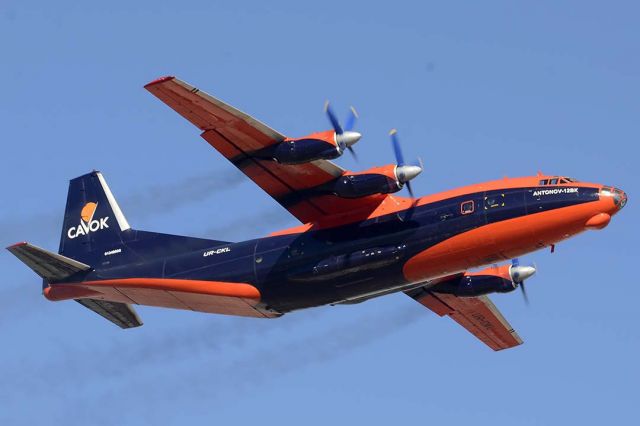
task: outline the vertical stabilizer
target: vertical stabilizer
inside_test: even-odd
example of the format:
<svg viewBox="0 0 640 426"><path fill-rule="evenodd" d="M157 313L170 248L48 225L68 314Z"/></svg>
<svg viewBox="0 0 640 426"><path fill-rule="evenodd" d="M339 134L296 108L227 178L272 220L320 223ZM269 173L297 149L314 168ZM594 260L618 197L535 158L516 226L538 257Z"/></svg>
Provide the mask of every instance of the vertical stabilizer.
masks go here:
<svg viewBox="0 0 640 426"><path fill-rule="evenodd" d="M131 228L101 173L94 171L70 181L59 249L59 253L72 258L82 258L85 253L104 247L111 246L122 241L122 235Z"/></svg>

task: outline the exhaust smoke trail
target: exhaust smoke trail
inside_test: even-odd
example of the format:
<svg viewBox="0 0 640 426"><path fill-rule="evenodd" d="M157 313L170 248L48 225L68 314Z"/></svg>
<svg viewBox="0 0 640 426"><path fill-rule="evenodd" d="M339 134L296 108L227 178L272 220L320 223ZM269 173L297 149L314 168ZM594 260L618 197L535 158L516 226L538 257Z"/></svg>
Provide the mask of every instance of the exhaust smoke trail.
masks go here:
<svg viewBox="0 0 640 426"><path fill-rule="evenodd" d="M138 389L145 389L145 400L162 405L165 401L175 403L178 397L187 401L197 394L214 400L218 397L245 392L267 381L292 372L330 362L398 331L425 317L423 309L395 309L362 316L350 322L339 324L297 339L288 339L309 326L308 321L327 316L320 310L313 310L276 320L247 320L237 319L218 323L208 322L202 326L139 341L133 346L118 344L101 351L87 351L69 347L61 355L60 359L47 359L46 365L28 369L33 372L28 378L20 377L21 386L19 391L31 397L74 389L74 399L80 400L82 406L101 405L105 395L94 396L95 400L87 401L83 389L108 379L112 382L105 392L134 392ZM12 387L0 393L15 398L19 390ZM240 356L237 360L229 362L224 359L238 351ZM10 376L3 383L16 382ZM250 348L250 356L242 356ZM144 374L154 370L154 375Z"/></svg>
<svg viewBox="0 0 640 426"><path fill-rule="evenodd" d="M295 226L299 224L293 216L286 212L278 210L268 210L270 211L255 214L247 218L239 218L220 226L208 229L204 232L204 236L210 238L226 240L234 240L252 238L258 237L267 232L274 231L282 227Z"/></svg>
<svg viewBox="0 0 640 426"><path fill-rule="evenodd" d="M394 309L379 313L362 316L350 323L338 325L328 329L323 332L300 339L290 341L278 346L257 351L251 356L234 362L223 370L227 391L232 384L244 388L253 386L260 381L266 381L273 377L333 361L371 343L384 338L425 317L425 312L417 306L406 309ZM210 369L199 370L197 377L190 377L189 386L194 393L200 386L200 392L205 391L210 384L209 374L216 373ZM215 377L219 384L221 375Z"/></svg>
<svg viewBox="0 0 640 426"><path fill-rule="evenodd" d="M167 184L161 184L153 185L118 199L119 203L126 214L130 212L133 217L142 218L159 212L167 213L186 205L201 201L219 191L231 189L236 187L244 182L241 173L236 171L223 173L215 171L192 176ZM45 241L54 243L59 236L63 215L63 206L61 202L60 211L49 211L23 219L15 218L6 218L0 221L0 234L7 245L31 235L39 236L40 245Z"/></svg>
<svg viewBox="0 0 640 426"><path fill-rule="evenodd" d="M217 191L232 189L244 182L242 173L235 171L229 172L210 172L185 178L176 182L160 185L155 185L131 195L124 197L121 203L124 211L131 210L138 218L154 214L159 210L165 213L176 209L187 204L201 201L205 198L212 195Z"/></svg>

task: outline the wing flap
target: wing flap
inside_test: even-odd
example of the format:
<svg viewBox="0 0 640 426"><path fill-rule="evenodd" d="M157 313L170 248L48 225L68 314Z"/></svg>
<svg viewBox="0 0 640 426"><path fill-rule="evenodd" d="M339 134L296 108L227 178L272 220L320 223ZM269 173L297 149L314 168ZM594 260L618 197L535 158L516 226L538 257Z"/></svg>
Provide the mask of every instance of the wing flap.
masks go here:
<svg viewBox="0 0 640 426"><path fill-rule="evenodd" d="M523 343L517 332L511 326L493 303L487 296L469 297L462 298L451 295L431 292L422 288L406 293L411 297L440 316L449 316L488 346L497 351L517 346Z"/></svg>

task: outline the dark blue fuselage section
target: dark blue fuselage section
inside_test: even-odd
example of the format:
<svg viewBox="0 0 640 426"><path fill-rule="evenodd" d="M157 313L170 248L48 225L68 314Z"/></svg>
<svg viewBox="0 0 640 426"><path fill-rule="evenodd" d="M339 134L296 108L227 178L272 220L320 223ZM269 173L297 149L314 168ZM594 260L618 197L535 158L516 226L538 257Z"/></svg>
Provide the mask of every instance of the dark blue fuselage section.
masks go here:
<svg viewBox="0 0 640 426"><path fill-rule="evenodd" d="M112 279L132 277L169 278L249 283L257 287L262 296L262 302L271 309L282 313L297 309L339 302L410 283L405 278L402 271L405 261L420 252L452 237L486 225L522 216L599 200L598 188L580 187L578 191L567 192L563 186L557 194L536 195L539 189L549 190L554 187L517 188L467 194L415 207L407 210L337 227L263 238L236 243L176 237L131 230L113 249L123 249L116 255L105 255L111 248L92 253L86 262L99 266L84 279ZM484 259L489 263L497 259Z"/></svg>

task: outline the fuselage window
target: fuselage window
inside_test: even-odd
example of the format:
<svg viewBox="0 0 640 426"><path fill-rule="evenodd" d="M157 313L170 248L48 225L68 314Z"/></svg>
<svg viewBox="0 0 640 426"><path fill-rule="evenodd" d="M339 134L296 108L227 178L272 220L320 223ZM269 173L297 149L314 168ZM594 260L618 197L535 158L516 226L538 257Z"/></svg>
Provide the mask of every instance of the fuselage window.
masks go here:
<svg viewBox="0 0 640 426"><path fill-rule="evenodd" d="M461 206L461 212L463 215L470 214L474 212L474 201L470 200L472 201L467 201L462 203Z"/></svg>
<svg viewBox="0 0 640 426"><path fill-rule="evenodd" d="M498 194L500 195L485 196L484 199L484 206L485 210L492 208L501 207L505 205L504 198L505 200L505 195L503 194Z"/></svg>

